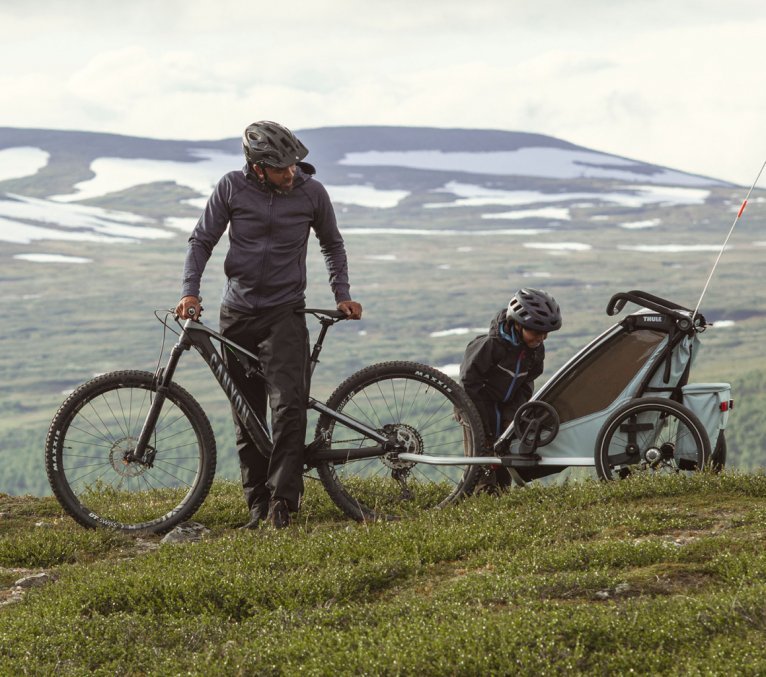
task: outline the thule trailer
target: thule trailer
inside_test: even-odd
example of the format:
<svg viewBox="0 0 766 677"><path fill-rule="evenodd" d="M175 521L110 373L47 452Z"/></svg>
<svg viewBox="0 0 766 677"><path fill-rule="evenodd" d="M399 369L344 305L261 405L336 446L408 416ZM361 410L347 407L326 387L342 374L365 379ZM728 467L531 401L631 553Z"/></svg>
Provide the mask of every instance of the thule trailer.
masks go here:
<svg viewBox="0 0 766 677"><path fill-rule="evenodd" d="M628 302L641 306L588 344L558 370L516 414L513 421L494 444L493 455L470 455L460 458L401 453L400 460L433 465L498 465L507 466L519 484L557 473L569 467L594 467L599 477L606 480L624 477L635 471L687 473L707 467L723 468L726 457L725 429L732 403L729 383L689 383L689 374L700 345L700 335L708 325L701 314L650 293L636 290L614 294L606 307L607 315L616 316Z"/></svg>

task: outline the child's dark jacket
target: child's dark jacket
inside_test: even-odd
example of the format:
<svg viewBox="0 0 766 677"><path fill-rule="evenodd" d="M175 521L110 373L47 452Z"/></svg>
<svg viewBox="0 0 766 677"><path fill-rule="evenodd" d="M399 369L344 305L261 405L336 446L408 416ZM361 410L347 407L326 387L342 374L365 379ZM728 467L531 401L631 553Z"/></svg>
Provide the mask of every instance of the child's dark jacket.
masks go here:
<svg viewBox="0 0 766 677"><path fill-rule="evenodd" d="M508 329L506 322L506 309L502 309L492 321L488 334L478 336L467 345L460 369L460 377L463 387L476 405L482 418L487 436L491 439L497 437L511 420L519 406L530 399L533 392L533 380L542 373L545 354L544 343L534 349L528 348L514 328Z"/></svg>

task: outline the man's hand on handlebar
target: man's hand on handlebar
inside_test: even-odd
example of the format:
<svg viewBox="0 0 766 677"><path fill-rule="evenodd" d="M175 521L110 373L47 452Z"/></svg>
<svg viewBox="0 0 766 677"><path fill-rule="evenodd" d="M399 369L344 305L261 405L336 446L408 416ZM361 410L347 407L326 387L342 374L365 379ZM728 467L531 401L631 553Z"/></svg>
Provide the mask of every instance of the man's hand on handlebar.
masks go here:
<svg viewBox="0 0 766 677"><path fill-rule="evenodd" d="M348 319L359 320L362 316L362 305L359 303L351 300L339 302L337 305L337 309L345 313Z"/></svg>
<svg viewBox="0 0 766 677"><path fill-rule="evenodd" d="M201 299L195 296L184 296L178 303L175 309L175 312L178 317L182 319L199 318L203 309L201 305Z"/></svg>

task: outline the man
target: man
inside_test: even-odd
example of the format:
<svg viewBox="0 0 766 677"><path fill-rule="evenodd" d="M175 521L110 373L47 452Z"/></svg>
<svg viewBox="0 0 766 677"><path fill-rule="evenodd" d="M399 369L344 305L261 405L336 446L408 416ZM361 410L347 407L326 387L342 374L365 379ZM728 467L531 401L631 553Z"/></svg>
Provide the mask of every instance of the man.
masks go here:
<svg viewBox="0 0 766 677"><path fill-rule="evenodd" d="M345 248L327 191L313 176L315 168L302 161L309 152L290 130L271 121L259 121L248 126L243 133L243 147L246 163L242 171L229 172L218 182L189 240L183 275L182 297L175 310L181 318L188 318L190 309L200 316L200 279L213 249L229 226L229 248L224 265L226 280L220 311L220 333L260 356L265 380L248 378L239 362L224 351L224 359L238 387L257 411L265 416L267 401L271 409L273 448L268 458L255 448L233 412L244 494L250 515L246 528L255 528L265 519L278 529L290 525L290 513L298 511L303 490L303 453L307 420L309 338L304 315L294 312L305 306L307 246L311 228L320 242L337 307L351 319L361 319L362 307L350 297Z"/></svg>
<svg viewBox="0 0 766 677"><path fill-rule="evenodd" d="M477 407L483 422L487 448L491 449L496 439L509 425L519 407L530 399L533 393L534 379L542 373L545 354L544 342L550 332L561 329L562 321L560 307L553 297L543 291L530 288L521 288L512 298L507 307L499 311L491 323L488 334L476 337L467 345L460 370L462 385ZM495 493L510 484L510 475L504 467L496 470L490 469L486 478L480 481L477 490Z"/></svg>

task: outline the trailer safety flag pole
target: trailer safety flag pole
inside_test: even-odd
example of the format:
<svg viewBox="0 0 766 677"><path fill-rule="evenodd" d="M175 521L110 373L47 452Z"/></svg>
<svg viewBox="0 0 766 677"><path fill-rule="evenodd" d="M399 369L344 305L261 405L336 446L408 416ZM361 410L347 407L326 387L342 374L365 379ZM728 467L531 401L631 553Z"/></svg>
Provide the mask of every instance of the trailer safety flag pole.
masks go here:
<svg viewBox="0 0 766 677"><path fill-rule="evenodd" d="M695 320L705 294L719 262L725 250L729 240L738 221L744 212L751 194L758 182L762 173L766 167L766 160L761 167L751 187L741 205L715 262L705 284L692 316L692 321Z"/></svg>

